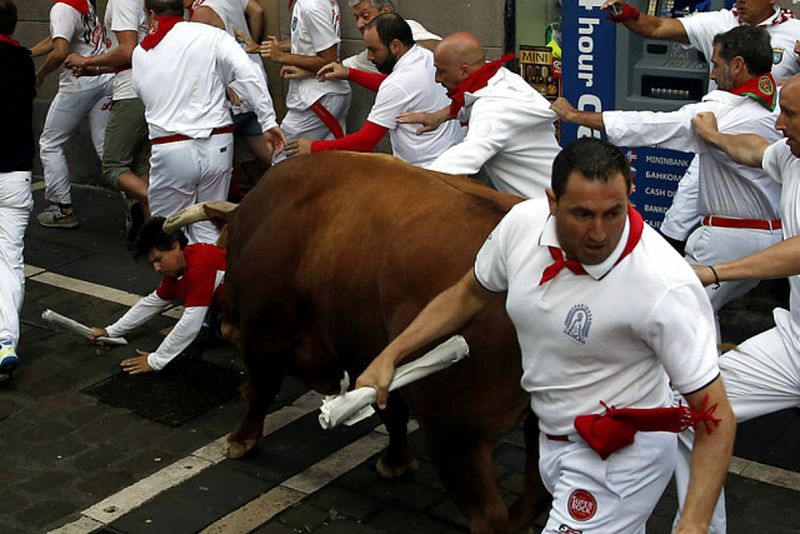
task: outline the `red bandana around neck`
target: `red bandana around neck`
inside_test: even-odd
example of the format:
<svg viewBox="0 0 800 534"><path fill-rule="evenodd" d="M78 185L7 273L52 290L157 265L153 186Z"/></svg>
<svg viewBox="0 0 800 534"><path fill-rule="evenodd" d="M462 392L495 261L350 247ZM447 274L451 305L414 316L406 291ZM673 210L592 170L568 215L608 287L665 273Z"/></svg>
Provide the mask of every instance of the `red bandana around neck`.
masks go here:
<svg viewBox="0 0 800 534"><path fill-rule="evenodd" d="M730 90L731 93L742 96L745 96L753 99L770 111L775 110L777 93L776 88L776 83L771 73L767 73L753 78L741 85Z"/></svg>
<svg viewBox="0 0 800 534"><path fill-rule="evenodd" d="M11 38L11 35L0 35L0 42L5 42L14 46L21 46L21 44L17 41Z"/></svg>
<svg viewBox="0 0 800 534"><path fill-rule="evenodd" d="M179 22L184 22L184 18L179 16L159 16L155 26L155 30L150 33L142 40L141 45L144 50L148 51L158 45L167 33Z"/></svg>
<svg viewBox="0 0 800 534"><path fill-rule="evenodd" d="M771 17L756 26L760 28L766 28L786 22L788 20L796 18L791 10L778 8L778 9ZM733 8L731 12L736 18L739 24L747 24L741 20L737 9Z"/></svg>
<svg viewBox="0 0 800 534"><path fill-rule="evenodd" d="M515 58L515 54L510 52L503 55L500 59L486 63L451 90L448 93L448 97L452 100L450 108L451 117L455 118L465 104L465 92L474 92L486 86L490 78L492 78L503 65Z"/></svg>
<svg viewBox="0 0 800 534"><path fill-rule="evenodd" d="M89 12L89 0L54 0L54 3L63 3L68 5L74 8L80 13L84 15Z"/></svg>
<svg viewBox="0 0 800 534"><path fill-rule="evenodd" d="M556 261L544 269L539 285L542 285L556 277L561 270L566 267L572 272L577 275L584 275L588 274L585 270L580 262L576 260L566 260L561 249L552 246L548 247L552 257ZM629 235L625 246L620 256L615 263L615 266L621 262L625 257L631 253L640 240L644 225L643 218L629 203L628 208L628 216L630 223Z"/></svg>

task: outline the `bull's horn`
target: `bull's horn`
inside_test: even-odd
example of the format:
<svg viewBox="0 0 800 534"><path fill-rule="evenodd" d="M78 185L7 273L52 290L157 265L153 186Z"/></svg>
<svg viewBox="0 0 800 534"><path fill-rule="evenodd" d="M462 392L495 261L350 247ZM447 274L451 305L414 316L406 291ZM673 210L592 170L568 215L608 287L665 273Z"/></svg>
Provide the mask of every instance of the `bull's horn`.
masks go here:
<svg viewBox="0 0 800 534"><path fill-rule="evenodd" d="M225 201L206 201L201 203L190 206L172 215L166 219L163 225L163 230L169 234L191 224L202 221L210 220L204 209L205 206L227 213L231 212L237 208L237 204Z"/></svg>

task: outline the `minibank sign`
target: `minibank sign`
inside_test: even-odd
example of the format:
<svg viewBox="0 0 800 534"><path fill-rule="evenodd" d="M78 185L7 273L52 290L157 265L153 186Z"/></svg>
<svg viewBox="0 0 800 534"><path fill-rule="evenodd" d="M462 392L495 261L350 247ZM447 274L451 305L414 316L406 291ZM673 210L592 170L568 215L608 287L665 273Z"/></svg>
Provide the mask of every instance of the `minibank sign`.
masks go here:
<svg viewBox="0 0 800 534"><path fill-rule="evenodd" d="M600 7L604 0L564 0L562 4L563 23L562 28L562 61L564 85L563 94L579 110L600 112L614 108L615 96L616 46L616 35L614 25L607 17L607 12ZM601 137L601 132L586 127L565 123L561 124L561 142L562 146L571 142L578 138L588 136Z"/></svg>

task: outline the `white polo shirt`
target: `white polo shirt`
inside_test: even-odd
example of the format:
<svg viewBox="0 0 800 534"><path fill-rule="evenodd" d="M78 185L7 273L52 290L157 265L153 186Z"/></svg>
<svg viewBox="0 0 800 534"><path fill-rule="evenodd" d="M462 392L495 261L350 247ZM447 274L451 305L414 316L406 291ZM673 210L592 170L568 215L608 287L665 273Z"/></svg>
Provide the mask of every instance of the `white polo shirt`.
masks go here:
<svg viewBox="0 0 800 534"><path fill-rule="evenodd" d="M137 31L139 43L148 34L149 26L141 0L109 0L106 10L105 19L105 26L108 31L112 47L118 46L118 41L114 32L131 31ZM133 87L132 72L130 68L119 72L115 75L113 89L113 100L136 99L136 93Z"/></svg>
<svg viewBox="0 0 800 534"><path fill-rule="evenodd" d="M622 146L641 146L656 145L666 148L696 153L699 160L699 183L698 210L701 215L713 215L749 219L768 220L780 218L779 210L780 186L762 170L737 164L726 154L710 147L695 135L691 121L698 112L713 112L717 118L719 131L730 134L755 133L772 142L780 138L780 133L773 127L780 111L778 106L771 112L751 98L732 94L726 91L715 90L707 94L700 103L690 104L672 112L628 111L615 111L603 112L603 118L608 138L612 143Z"/></svg>
<svg viewBox="0 0 800 534"><path fill-rule="evenodd" d="M792 154L784 138L773 144L765 150L762 162L762 166L769 176L776 180L782 186L781 203L782 227L784 240L800 235L800 159ZM790 312L777 307L773 313L776 324L785 343L792 349L795 354L800 354L800 275L789 276L790 290Z"/></svg>
<svg viewBox="0 0 800 534"><path fill-rule="evenodd" d="M628 237L630 223L626 224L620 243L604 263L584 266L589 275L576 275L565 268L553 279L539 286L544 269L554 262L547 246L558 246L555 227L546 199L535 199L516 204L489 236L476 257L475 276L484 287L495 292L507 291L506 309L515 327L522 353L523 376L520 384L531 396L531 407L538 417L541 432L556 435L574 434L573 420L578 415L605 412L599 401L621 408L670 407L672 400L670 383L684 395L702 389L719 375L712 307L692 268L646 223L639 244L617 265Z"/></svg>
<svg viewBox="0 0 800 534"><path fill-rule="evenodd" d="M84 56L95 56L106 52L106 37L104 29L97 14L94 9L91 2L87 2L90 9L85 17L74 8L62 2L57 2L51 7L49 16L50 26L50 34L52 39L63 38L69 43L71 52ZM112 74L96 76L77 77L73 75L72 71L62 65L59 77L59 91L66 93L72 93L92 89L111 80Z"/></svg>
<svg viewBox="0 0 800 534"><path fill-rule="evenodd" d="M338 4L335 0L296 0L293 6L291 24L291 54L313 56L331 47L340 43L340 12ZM301 111L307 109L322 97L328 94L348 94L350 90L349 82L342 80L332 80L321 83L314 77L289 80L286 104L287 108Z"/></svg>
<svg viewBox="0 0 800 534"><path fill-rule="evenodd" d="M775 79L779 82L790 77L800 71L800 66L797 62L797 56L794 50L796 40L800 37L800 20L792 18L782 22L776 23L781 18L780 8L775 5L775 12L771 17L758 26L764 28L770 35L773 52L773 62L772 73ZM711 62L714 36L743 24L730 10L723 9L718 11L699 13L677 19L683 26L689 39L690 46L696 48L703 53L711 68ZM718 85L711 79L709 85L709 91L716 89Z"/></svg>
<svg viewBox="0 0 800 534"><path fill-rule="evenodd" d="M464 142L450 148L438 157L429 168L436 171L459 175L474 175L484 166L497 190L529 198L545 198L545 188L550 187L552 163L560 148L555 137L554 122L557 118L548 101L521 77L505 68L501 68L488 82L487 86L473 93L465 92L465 104L458 116L458 120L470 123Z"/></svg>
<svg viewBox="0 0 800 534"><path fill-rule="evenodd" d="M133 81L135 90L145 106L145 115L152 139L174 134L180 134L195 138L208 137L213 129L231 124L224 87L236 80L248 101L255 103L255 110L263 132L277 126L272 100L257 69L234 39L222 30L203 24L188 22L179 22L166 34L158 45L146 52L139 44L133 52Z"/></svg>
<svg viewBox="0 0 800 534"><path fill-rule="evenodd" d="M349 57L343 60L342 64L346 67L374 73L379 73L376 67L368 58L368 54L366 49L357 54ZM406 21L411 29L413 38L415 42L430 40L440 41L441 37L427 30L418 22L406 19Z"/></svg>
<svg viewBox="0 0 800 534"><path fill-rule="evenodd" d="M463 136L457 121L449 121L433 131L419 135L415 134L420 125L412 124L397 124L397 116L404 112L433 112L449 106L450 102L443 87L434 81L435 69L433 62L433 53L415 44L397 62L392 72L380 85L374 103L367 120L390 130L390 138L393 154L406 162L423 167L430 165L439 155L455 144L461 142Z"/></svg>

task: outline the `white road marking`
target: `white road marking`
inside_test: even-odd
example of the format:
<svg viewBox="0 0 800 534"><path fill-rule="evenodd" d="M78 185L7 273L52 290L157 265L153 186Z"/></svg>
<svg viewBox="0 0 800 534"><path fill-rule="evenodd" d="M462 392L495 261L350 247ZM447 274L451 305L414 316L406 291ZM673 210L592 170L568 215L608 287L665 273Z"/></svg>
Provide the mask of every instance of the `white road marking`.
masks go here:
<svg viewBox="0 0 800 534"><path fill-rule="evenodd" d="M388 441L383 427L378 427L375 431L348 445L303 472L291 478L206 528L203 533L228 533L249 532L351 469L382 449ZM226 437L223 436L171 465L103 500L82 512L81 518L49 532L57 534L86 534L99 529L126 513L140 506L164 491L188 479L225 458L222 454ZM128 305L134 305L141 296L113 288L57 274L35 266L25 265L25 276L39 282L113 302ZM793 490L800 491L800 473L786 470L734 456L728 472L753 480ZM264 436L317 409L321 402L321 396L312 392L299 398L294 403L268 415L265 421ZM176 308L164 314L173 317L179 317L182 309ZM409 425L410 432L417 427Z"/></svg>

